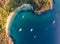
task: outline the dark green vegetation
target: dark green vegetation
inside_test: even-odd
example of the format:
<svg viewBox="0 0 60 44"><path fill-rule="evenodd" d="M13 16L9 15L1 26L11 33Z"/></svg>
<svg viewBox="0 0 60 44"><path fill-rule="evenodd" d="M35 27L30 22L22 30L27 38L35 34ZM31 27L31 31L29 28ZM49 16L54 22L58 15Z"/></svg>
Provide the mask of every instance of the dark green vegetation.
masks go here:
<svg viewBox="0 0 60 44"><path fill-rule="evenodd" d="M11 8L12 7L12 8L17 8L18 6L21 6L22 4L31 4L33 7L35 11L35 9L40 10L41 8L47 4L51 3L49 2L49 0L11 0L9 4ZM38 1L36 2L36 1ZM39 2L37 3L37 2ZM38 4L40 4L38 5Z"/></svg>

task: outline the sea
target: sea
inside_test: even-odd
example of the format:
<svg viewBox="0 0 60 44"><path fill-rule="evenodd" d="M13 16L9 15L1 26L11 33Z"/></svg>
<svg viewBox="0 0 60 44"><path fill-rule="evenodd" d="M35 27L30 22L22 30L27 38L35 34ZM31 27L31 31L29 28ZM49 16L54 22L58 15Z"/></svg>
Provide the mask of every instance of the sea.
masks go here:
<svg viewBox="0 0 60 44"><path fill-rule="evenodd" d="M15 13L9 27L9 32L10 36L12 39L14 43L15 44L60 44L60 7L59 3L60 5L60 0L54 0L53 2L54 6L53 4L53 8L54 9L43 12L41 15L39 15L33 11L30 7L24 7L20 9L21 10L17 12L17 10Z"/></svg>

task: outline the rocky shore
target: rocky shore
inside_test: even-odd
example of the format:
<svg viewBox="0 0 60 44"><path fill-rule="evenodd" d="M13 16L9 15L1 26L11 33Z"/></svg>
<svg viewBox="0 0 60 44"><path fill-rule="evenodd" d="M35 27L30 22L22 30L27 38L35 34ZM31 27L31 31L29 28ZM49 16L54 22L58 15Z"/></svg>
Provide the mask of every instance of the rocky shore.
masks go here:
<svg viewBox="0 0 60 44"><path fill-rule="evenodd" d="M47 0L49 1L45 4L42 4L44 5L40 8L35 9L35 12L41 13L47 11L48 10L52 10L53 8L53 0ZM39 3L40 5L39 0L35 0L35 1L39 8L41 6L39 5Z"/></svg>
<svg viewBox="0 0 60 44"><path fill-rule="evenodd" d="M8 32L10 24L13 18L13 16L14 16L16 11L20 11L21 8L22 10L22 8L27 6L30 7L33 11L33 7L29 4L24 4L20 7L19 7L11 13L7 20L6 27L6 33L7 37L9 40L9 44L13 44L13 42L9 35L9 30ZM45 10L49 10L53 9L53 4L52 0L49 0L49 4L45 5L41 8L37 10L38 9L34 10L34 11L38 13L40 16L41 13L47 11ZM39 4L38 0L35 0L38 5L39 5Z"/></svg>

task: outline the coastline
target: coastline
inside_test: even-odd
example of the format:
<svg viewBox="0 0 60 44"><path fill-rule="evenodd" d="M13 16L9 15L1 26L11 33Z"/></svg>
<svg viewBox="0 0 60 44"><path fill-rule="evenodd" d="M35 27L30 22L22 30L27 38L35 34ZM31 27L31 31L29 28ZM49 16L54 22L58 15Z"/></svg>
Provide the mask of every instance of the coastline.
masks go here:
<svg viewBox="0 0 60 44"><path fill-rule="evenodd" d="M11 38L9 34L9 28L10 24L12 21L16 13L17 12L24 7L28 6L29 8L30 6L33 11L33 7L29 4L23 4L22 6L17 8L17 9L10 13L10 14L7 20L6 27L6 35L9 40L9 44L14 44L12 39Z"/></svg>
<svg viewBox="0 0 60 44"><path fill-rule="evenodd" d="M10 13L10 14L7 20L6 27L6 35L9 40L9 44L13 44L13 41L9 35L9 28L10 24L12 21L14 17L16 12L18 12L24 7L29 6L33 11L33 7L29 4L23 4L23 5L17 8L17 9ZM50 3L51 8L50 9L45 7L46 8L42 8L42 10L36 11L35 12L39 15L43 12L45 12L47 10L52 10L53 8L53 2L52 1L54 0L51 0Z"/></svg>

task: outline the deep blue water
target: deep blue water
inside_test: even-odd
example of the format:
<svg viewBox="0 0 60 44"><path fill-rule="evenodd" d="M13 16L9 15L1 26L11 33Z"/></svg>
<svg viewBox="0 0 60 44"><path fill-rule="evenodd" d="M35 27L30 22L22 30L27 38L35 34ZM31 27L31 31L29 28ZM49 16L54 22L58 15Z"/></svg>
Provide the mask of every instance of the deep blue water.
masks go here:
<svg viewBox="0 0 60 44"><path fill-rule="evenodd" d="M29 9L29 7L25 7L20 10L20 11L15 13L15 15L14 18L13 18L10 26L9 31L10 32L10 36L11 36L14 42L14 44L56 44L55 40L56 38L55 37L56 36L56 25L58 26L58 22L59 20L57 20L59 16L58 15L56 15L59 11L60 8L59 8L59 5L58 5L59 3L56 2L60 2L56 0L54 4L54 7L53 10L50 10L43 13L40 16L34 13L33 10ZM57 24L54 22L57 21ZM22 29L19 31L19 29ZM33 31L30 30L33 29ZM57 44L59 44L58 42ZM58 8L56 9L56 8ZM56 3L57 3L57 4ZM58 10L57 10L58 9ZM57 11L58 11L58 12ZM56 16L57 16L57 17ZM58 32L58 31L57 32Z"/></svg>

